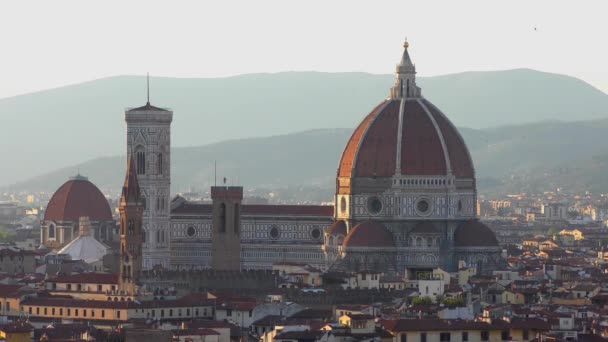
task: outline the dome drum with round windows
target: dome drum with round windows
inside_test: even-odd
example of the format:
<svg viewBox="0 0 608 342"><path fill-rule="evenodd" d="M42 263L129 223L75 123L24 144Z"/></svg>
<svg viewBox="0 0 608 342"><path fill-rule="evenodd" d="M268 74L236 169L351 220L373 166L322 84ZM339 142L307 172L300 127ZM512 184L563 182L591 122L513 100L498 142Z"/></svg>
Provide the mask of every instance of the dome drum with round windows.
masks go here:
<svg viewBox="0 0 608 342"><path fill-rule="evenodd" d="M380 198L376 196L373 196L368 198L367 205L368 212L373 215L377 215L381 213L383 206L382 202Z"/></svg>
<svg viewBox="0 0 608 342"><path fill-rule="evenodd" d="M192 226L189 226L187 229L186 233L188 237L194 237L196 233L196 229Z"/></svg>
<svg viewBox="0 0 608 342"><path fill-rule="evenodd" d="M270 238L277 240L280 236L280 231L278 227L276 226L272 226L269 231L269 234Z"/></svg>
<svg viewBox="0 0 608 342"><path fill-rule="evenodd" d="M421 198L416 201L415 206L415 210L417 214L423 216L427 216L431 214L432 210L431 201L427 198Z"/></svg>

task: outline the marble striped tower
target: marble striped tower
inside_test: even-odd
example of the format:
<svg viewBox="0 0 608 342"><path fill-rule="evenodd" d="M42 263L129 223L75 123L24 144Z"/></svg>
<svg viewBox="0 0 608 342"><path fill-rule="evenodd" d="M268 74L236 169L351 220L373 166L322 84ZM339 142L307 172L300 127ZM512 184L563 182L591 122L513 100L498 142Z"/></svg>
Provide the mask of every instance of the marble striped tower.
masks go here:
<svg viewBox="0 0 608 342"><path fill-rule="evenodd" d="M133 156L137 172L137 176L145 209L143 215L143 269L150 269L159 265L166 268L170 267L170 239L169 234L170 206L170 131L173 114L171 110L150 105L149 98L145 106L125 110L125 120L127 124L127 154Z"/></svg>

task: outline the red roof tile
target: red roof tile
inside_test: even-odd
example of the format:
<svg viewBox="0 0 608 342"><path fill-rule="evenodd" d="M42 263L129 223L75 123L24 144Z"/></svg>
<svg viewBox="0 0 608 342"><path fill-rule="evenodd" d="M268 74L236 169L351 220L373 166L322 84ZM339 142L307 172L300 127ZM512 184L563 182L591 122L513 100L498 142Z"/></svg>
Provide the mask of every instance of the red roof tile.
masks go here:
<svg viewBox="0 0 608 342"><path fill-rule="evenodd" d="M367 128L372 120L376 117L383 108L387 101L384 101L374 108L364 119L354 131L347 144L344 151L339 165L338 176L341 177L347 177L351 176L351 172L353 167L359 144L365 133Z"/></svg>
<svg viewBox="0 0 608 342"><path fill-rule="evenodd" d="M3 324L0 325L0 331L4 332L5 333L23 333L30 332L34 330L33 326L28 323L19 321L20 322L14 322Z"/></svg>
<svg viewBox="0 0 608 342"><path fill-rule="evenodd" d="M406 101L404 108L404 115L402 132L401 161L401 173L405 175L445 175L447 171L444 154L439 134L423 107L416 101Z"/></svg>
<svg viewBox="0 0 608 342"><path fill-rule="evenodd" d="M390 101L384 109L370 122L363 138L360 143L356 152L355 161L354 176L365 177L391 177L395 172L397 145L397 135L398 129L400 101Z"/></svg>
<svg viewBox="0 0 608 342"><path fill-rule="evenodd" d="M432 114L440 129L443 135L448 151L453 174L457 177L468 178L474 178L474 169L472 160L469 152L464 140L458 131L439 109L427 100L423 100L429 110Z"/></svg>
<svg viewBox="0 0 608 342"><path fill-rule="evenodd" d="M343 245L345 247L395 247L392 233L387 230L380 222L374 221L364 221L353 227L344 240Z"/></svg>
<svg viewBox="0 0 608 342"><path fill-rule="evenodd" d="M347 233L346 225L344 221L340 220L339 220L327 229L327 234L334 235L346 235Z"/></svg>
<svg viewBox="0 0 608 342"><path fill-rule="evenodd" d="M47 206L45 213L44 220L49 221L78 221L81 216L88 216L91 221L109 221L113 220L111 210L107 200L98 188L84 177L79 177L70 180L62 185L53 195Z"/></svg>
<svg viewBox="0 0 608 342"><path fill-rule="evenodd" d="M15 298L20 297L20 294L19 289L23 287L22 285L10 285L0 284L0 298Z"/></svg>
<svg viewBox="0 0 608 342"><path fill-rule="evenodd" d="M106 284L118 284L119 275L115 273L78 273L80 274L64 275L60 275L47 279L46 282L57 283L71 283Z"/></svg>
<svg viewBox="0 0 608 342"><path fill-rule="evenodd" d="M456 229L454 233L454 242L457 247L474 246L482 247L489 246L498 246L498 241L494 233L486 225L475 219L476 220L468 220Z"/></svg>
<svg viewBox="0 0 608 342"><path fill-rule="evenodd" d="M397 158L398 130L402 131L401 150L401 175L447 175L446 157L449 161L454 175L461 178L473 178L474 172L472 161L465 143L455 127L434 105L423 99L405 99L402 126L398 126L401 99L386 100L372 110L354 131L343 152L338 171L338 177L390 177L395 174ZM445 155L442 138L448 155Z"/></svg>
<svg viewBox="0 0 608 342"><path fill-rule="evenodd" d="M242 216L257 215L282 216L312 216L333 217L334 206L310 205L242 205L241 210ZM187 214L212 215L212 204L207 204L186 202L171 210L171 214Z"/></svg>

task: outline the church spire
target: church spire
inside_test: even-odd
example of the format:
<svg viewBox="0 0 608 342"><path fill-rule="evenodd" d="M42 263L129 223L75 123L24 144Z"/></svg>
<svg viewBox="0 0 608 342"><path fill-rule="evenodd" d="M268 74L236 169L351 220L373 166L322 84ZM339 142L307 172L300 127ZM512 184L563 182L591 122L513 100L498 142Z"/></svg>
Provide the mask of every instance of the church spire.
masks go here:
<svg viewBox="0 0 608 342"><path fill-rule="evenodd" d="M133 159L133 154L130 154L127 165L127 172L124 183L122 191L121 201L124 201L125 203L136 202L140 201L140 188L138 183L137 176L135 168L135 163Z"/></svg>
<svg viewBox="0 0 608 342"><path fill-rule="evenodd" d="M390 97L394 99L403 98L416 98L421 96L420 88L416 86L415 79L416 70L408 51L409 44L406 38L403 45L404 49L400 63L396 67L395 85L391 88Z"/></svg>

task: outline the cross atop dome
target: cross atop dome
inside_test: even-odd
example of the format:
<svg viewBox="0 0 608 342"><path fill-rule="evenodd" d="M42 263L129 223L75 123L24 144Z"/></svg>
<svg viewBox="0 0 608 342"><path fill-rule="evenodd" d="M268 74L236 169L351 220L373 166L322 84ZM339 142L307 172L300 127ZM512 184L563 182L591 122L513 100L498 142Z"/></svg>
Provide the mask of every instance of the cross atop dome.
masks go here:
<svg viewBox="0 0 608 342"><path fill-rule="evenodd" d="M421 92L420 88L416 86L415 79L416 69L415 71L415 66L410 57L408 52L409 44L406 37L403 45L404 51L400 62L396 67L395 85L390 89L390 97L394 99L401 98L416 98L421 97Z"/></svg>

